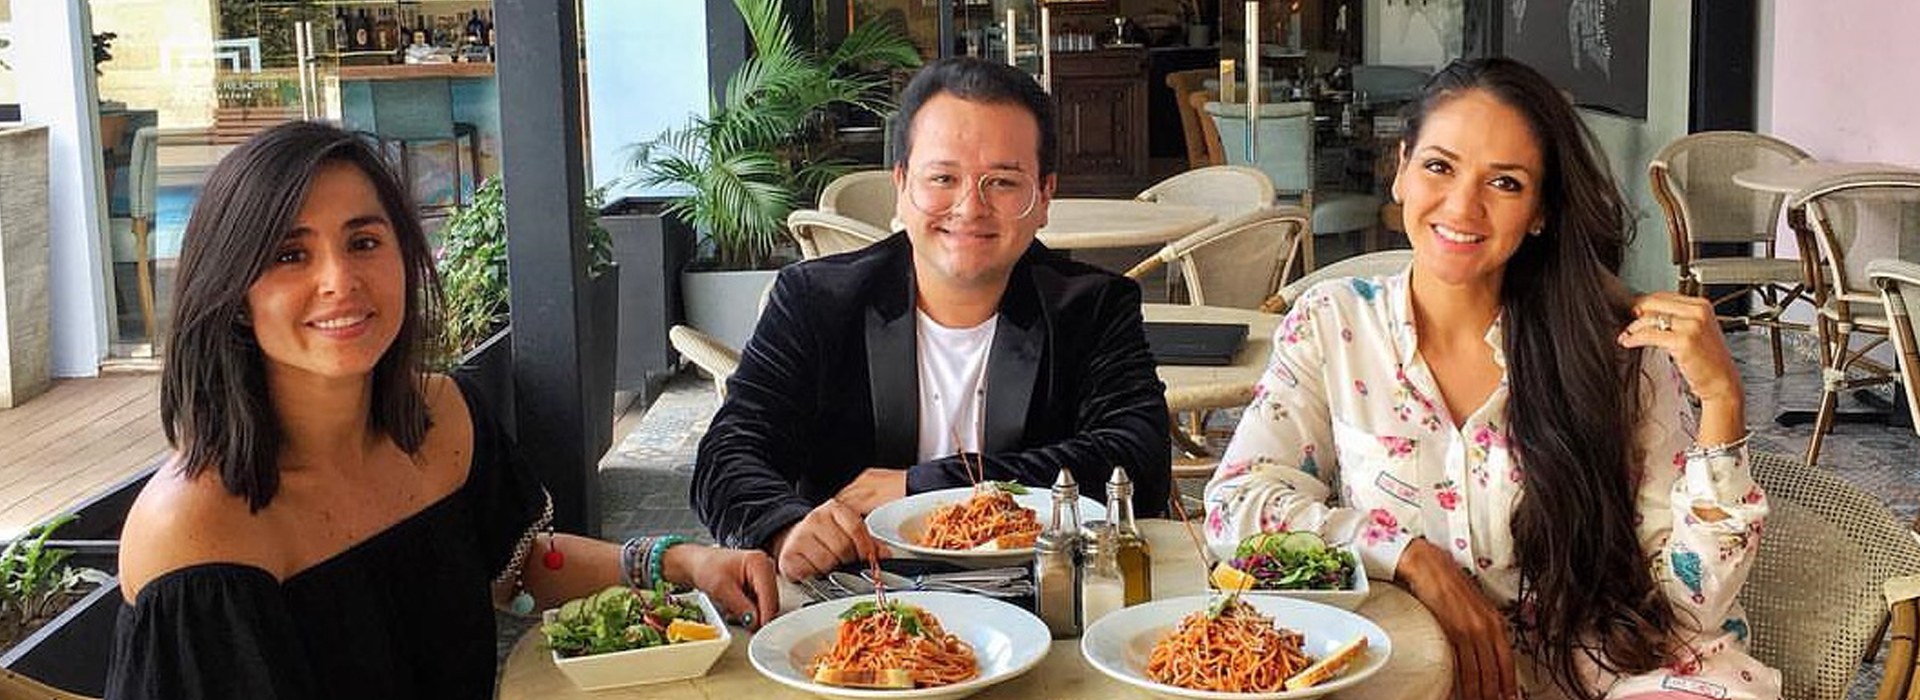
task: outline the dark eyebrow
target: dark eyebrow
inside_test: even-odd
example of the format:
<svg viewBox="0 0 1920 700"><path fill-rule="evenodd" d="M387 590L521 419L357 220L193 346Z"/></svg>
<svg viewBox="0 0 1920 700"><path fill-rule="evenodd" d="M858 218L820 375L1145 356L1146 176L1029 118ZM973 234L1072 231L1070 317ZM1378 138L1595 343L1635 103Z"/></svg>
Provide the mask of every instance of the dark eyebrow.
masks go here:
<svg viewBox="0 0 1920 700"><path fill-rule="evenodd" d="M390 222L386 216L378 214L370 214L356 217L349 220L345 223L345 228L350 229L355 229L374 225L391 226Z"/></svg>
<svg viewBox="0 0 1920 700"><path fill-rule="evenodd" d="M1025 172L1024 164L1016 161L1001 161L1003 162L990 163L988 168L998 170L1012 170ZM959 165L956 161L950 160L936 160L924 164L925 167L932 167L955 168Z"/></svg>
<svg viewBox="0 0 1920 700"><path fill-rule="evenodd" d="M1489 163L1491 169L1502 171L1518 171L1524 174L1531 174L1525 166L1513 163L1496 163ZM1442 147L1435 145L1427 145L1420 150L1433 150L1445 158L1455 160L1460 160L1460 156Z"/></svg>

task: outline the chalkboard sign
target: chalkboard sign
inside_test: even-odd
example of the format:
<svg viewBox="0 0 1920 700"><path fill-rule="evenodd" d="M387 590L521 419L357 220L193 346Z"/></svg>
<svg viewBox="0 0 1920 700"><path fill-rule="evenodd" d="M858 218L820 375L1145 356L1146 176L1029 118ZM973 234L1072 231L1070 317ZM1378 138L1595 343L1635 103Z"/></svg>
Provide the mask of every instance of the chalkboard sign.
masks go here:
<svg viewBox="0 0 1920 700"><path fill-rule="evenodd" d="M1649 0L1503 0L1499 53L1536 67L1556 85L1571 92L1577 105L1644 120L1647 107Z"/></svg>

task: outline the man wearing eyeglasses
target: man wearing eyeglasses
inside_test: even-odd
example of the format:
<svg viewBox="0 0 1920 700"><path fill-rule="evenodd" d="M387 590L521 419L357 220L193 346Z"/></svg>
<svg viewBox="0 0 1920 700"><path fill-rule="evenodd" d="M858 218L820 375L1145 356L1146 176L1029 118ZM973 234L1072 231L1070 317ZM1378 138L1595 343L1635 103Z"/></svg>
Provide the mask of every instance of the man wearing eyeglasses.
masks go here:
<svg viewBox="0 0 1920 700"><path fill-rule="evenodd" d="M970 485L982 478L1045 487L1065 468L1097 500L1114 467L1125 466L1136 486L1135 507L1143 516L1164 513L1171 481L1167 408L1142 331L1139 287L1131 280L1066 259L1035 241L1054 191L1056 136L1050 99L1030 77L1008 66L971 59L945 59L924 67L904 91L894 137L897 216L906 231L861 250L792 265L782 270L722 405L700 446L691 498L695 510L718 539L731 546L766 548L785 575L796 580L887 552L869 536L862 518L875 508L913 493Z"/></svg>

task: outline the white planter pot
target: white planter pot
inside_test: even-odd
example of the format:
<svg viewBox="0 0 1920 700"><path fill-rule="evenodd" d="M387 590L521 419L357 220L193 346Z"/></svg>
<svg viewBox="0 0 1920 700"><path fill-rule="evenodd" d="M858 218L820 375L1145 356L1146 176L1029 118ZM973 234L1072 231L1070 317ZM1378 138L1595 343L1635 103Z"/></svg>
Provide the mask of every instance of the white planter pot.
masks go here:
<svg viewBox="0 0 1920 700"><path fill-rule="evenodd" d="M45 126L0 129L0 284L5 288L0 300L0 408L11 408L45 391L49 384L51 360L50 352L49 259L48 132Z"/></svg>
<svg viewBox="0 0 1920 700"><path fill-rule="evenodd" d="M685 304L687 324L720 340L735 349L742 349L751 336L757 321L762 300L777 275L777 270L753 270L749 271L685 271L681 272L682 296Z"/></svg>

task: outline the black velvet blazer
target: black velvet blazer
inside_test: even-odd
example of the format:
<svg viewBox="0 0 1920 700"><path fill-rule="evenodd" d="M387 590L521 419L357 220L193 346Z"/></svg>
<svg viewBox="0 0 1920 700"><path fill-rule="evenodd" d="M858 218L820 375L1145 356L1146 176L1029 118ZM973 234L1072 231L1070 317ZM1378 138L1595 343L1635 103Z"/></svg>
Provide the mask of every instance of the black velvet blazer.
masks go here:
<svg viewBox="0 0 1920 700"><path fill-rule="evenodd" d="M966 471L955 455L918 464L918 391L912 254L908 237L898 233L865 249L791 265L781 271L738 368L727 383L728 395L699 447L690 503L717 539L728 546L757 547L836 493L867 467L906 468L909 494L970 484ZM1134 281L1065 258L1035 241L1016 264L1002 302L989 356L983 459L988 478L1046 486L1062 467L1071 468L1085 495L1104 501L1104 485L1116 465L1125 465L1136 485L1134 504L1141 517L1164 514L1171 480L1168 410L1142 330L1140 289Z"/></svg>

